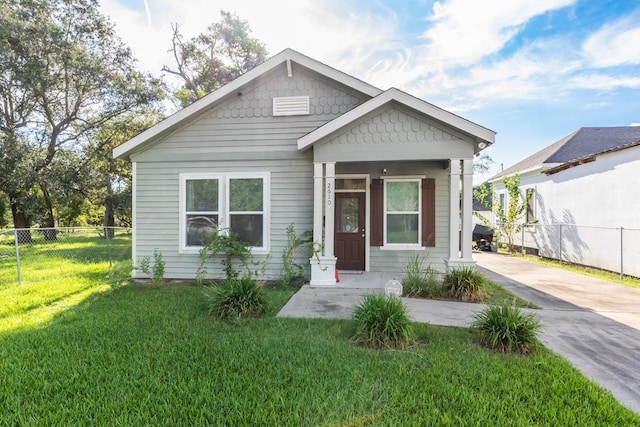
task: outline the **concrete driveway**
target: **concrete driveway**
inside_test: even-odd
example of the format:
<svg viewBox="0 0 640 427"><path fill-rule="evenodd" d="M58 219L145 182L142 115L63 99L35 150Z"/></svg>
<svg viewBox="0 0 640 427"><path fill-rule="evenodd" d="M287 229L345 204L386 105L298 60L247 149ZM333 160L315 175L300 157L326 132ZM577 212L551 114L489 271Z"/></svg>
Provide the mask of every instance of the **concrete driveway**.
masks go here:
<svg viewBox="0 0 640 427"><path fill-rule="evenodd" d="M551 349L567 359L586 376L612 392L621 403L640 414L640 290L538 264L521 258L485 252L473 252L478 268L485 276L509 289L515 294L535 303L543 308L536 313L543 325L541 340Z"/></svg>

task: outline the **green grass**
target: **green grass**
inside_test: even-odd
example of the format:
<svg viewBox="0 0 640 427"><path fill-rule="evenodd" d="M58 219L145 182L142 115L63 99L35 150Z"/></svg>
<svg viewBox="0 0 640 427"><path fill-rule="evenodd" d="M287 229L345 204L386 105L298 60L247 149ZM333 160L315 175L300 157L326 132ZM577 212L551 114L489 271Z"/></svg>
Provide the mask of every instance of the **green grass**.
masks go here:
<svg viewBox="0 0 640 427"><path fill-rule="evenodd" d="M478 332L468 329L412 324L419 344L407 350L380 351L364 348L352 343L353 320L285 319L273 317L296 289L267 288L268 310L264 318L225 322L208 316L208 304L199 285L146 285L107 281L108 267L87 266L63 277L51 273L46 281L0 285L0 409L0 425L70 426L101 425L149 426L204 425L352 426L471 425L509 426L640 425L640 417L625 409L607 392L585 378L563 359L543 348L526 357L497 354L480 346ZM119 264L118 277L127 270Z"/></svg>
<svg viewBox="0 0 640 427"><path fill-rule="evenodd" d="M415 324L415 332L424 345L403 351L381 351L364 349L349 342L354 323L346 320L320 320L268 318L231 323L218 321L207 315L207 306L200 287L191 285L130 285L106 292L58 316L45 327L16 330L0 334L0 375L1 403L0 425L277 425L281 426L390 425L550 425L638 425L640 419L617 403L610 394L580 375L566 361L543 349L528 358L495 354L476 344L478 336L470 330ZM273 307L289 298L293 291L270 290L267 294Z"/></svg>

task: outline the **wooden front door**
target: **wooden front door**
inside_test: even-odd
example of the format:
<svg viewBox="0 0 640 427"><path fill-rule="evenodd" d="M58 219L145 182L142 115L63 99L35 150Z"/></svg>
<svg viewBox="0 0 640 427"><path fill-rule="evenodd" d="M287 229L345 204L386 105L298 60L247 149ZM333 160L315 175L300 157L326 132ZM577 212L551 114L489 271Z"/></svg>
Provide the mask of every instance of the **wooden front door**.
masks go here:
<svg viewBox="0 0 640 427"><path fill-rule="evenodd" d="M336 193L335 230L335 255L337 259L336 269L340 270L348 270L365 271L365 192L360 193Z"/></svg>

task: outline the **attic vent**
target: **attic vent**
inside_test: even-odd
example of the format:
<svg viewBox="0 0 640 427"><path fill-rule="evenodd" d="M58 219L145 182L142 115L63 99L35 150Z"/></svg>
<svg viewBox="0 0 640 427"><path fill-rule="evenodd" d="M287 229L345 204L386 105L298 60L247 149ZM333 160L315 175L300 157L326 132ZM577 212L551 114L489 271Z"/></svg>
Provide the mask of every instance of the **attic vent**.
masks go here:
<svg viewBox="0 0 640 427"><path fill-rule="evenodd" d="M273 116L281 116L304 115L309 115L309 96L297 96L293 97L279 97L273 98Z"/></svg>

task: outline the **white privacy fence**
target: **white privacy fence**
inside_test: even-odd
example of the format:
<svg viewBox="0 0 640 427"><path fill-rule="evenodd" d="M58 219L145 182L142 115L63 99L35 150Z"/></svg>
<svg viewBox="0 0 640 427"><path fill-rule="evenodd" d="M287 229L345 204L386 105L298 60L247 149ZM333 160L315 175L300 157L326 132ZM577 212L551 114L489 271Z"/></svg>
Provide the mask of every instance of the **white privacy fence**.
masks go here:
<svg viewBox="0 0 640 427"><path fill-rule="evenodd" d="M562 224L544 225L526 225L520 235L515 239L514 244L528 249L535 249L540 256L586 266L590 266L630 276L640 277L640 229L616 228L583 226L572 224Z"/></svg>
<svg viewBox="0 0 640 427"><path fill-rule="evenodd" d="M46 228L16 229L0 231L0 285L11 283L17 283L44 275L58 275L79 268L101 274L100 265L106 265L107 269L113 262L131 259L131 247L130 230L126 228L114 227L73 227L71 228ZM98 267L93 271L90 266Z"/></svg>

